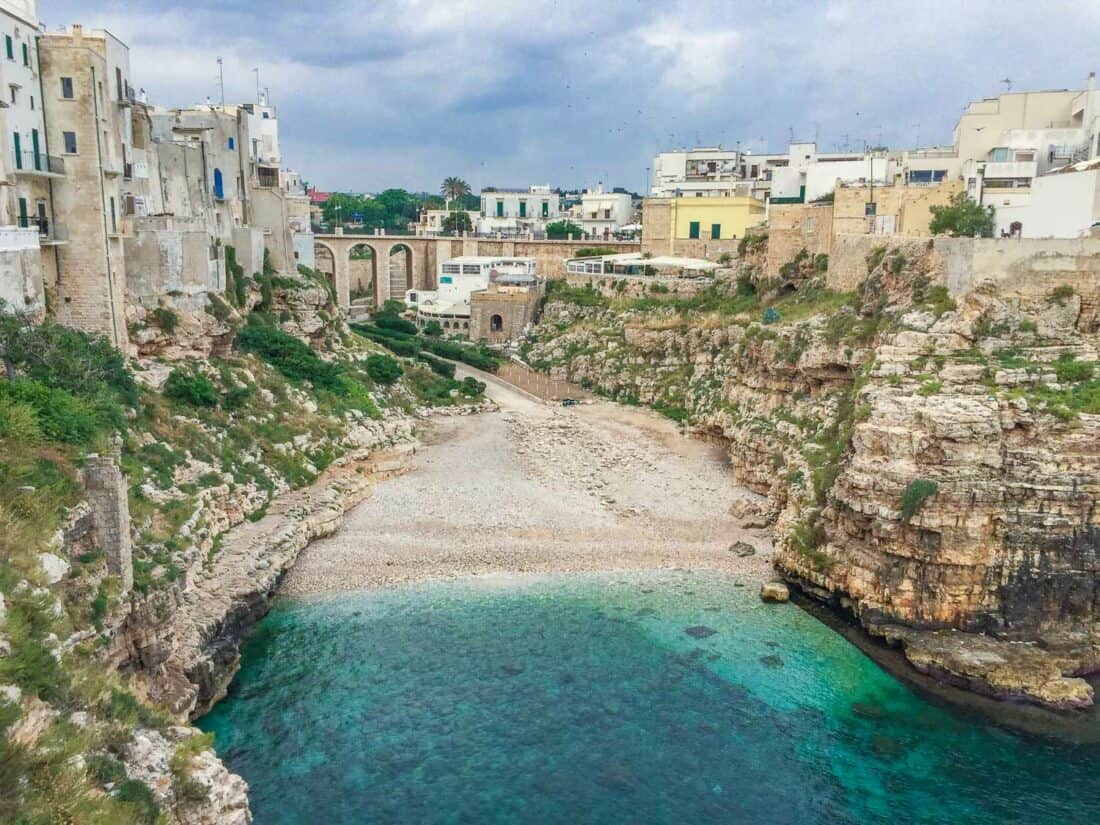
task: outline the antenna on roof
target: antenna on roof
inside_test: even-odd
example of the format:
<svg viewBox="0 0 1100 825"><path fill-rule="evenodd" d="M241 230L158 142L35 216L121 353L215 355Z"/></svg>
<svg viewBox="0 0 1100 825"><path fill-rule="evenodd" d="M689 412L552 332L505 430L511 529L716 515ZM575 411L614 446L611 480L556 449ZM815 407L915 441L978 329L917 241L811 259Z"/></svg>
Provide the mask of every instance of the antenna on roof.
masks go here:
<svg viewBox="0 0 1100 825"><path fill-rule="evenodd" d="M218 57L217 61L219 73L219 82L221 98L221 104L223 108L225 105L225 92L224 69L223 57Z"/></svg>
<svg viewBox="0 0 1100 825"><path fill-rule="evenodd" d="M1011 79L1006 77L999 81L1005 88L1006 93L1010 93L1012 91L1013 83Z"/></svg>

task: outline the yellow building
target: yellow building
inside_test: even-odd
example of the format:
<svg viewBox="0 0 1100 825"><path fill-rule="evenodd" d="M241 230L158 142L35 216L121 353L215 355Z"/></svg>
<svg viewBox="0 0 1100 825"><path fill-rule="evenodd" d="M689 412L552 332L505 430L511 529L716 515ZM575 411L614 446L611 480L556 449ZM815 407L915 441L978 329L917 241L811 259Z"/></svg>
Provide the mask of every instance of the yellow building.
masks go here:
<svg viewBox="0 0 1100 825"><path fill-rule="evenodd" d="M766 208L764 202L748 196L726 196L719 197L647 198L643 205L643 251L655 254L697 257L712 259L736 249L737 243L751 228L761 225L765 219Z"/></svg>

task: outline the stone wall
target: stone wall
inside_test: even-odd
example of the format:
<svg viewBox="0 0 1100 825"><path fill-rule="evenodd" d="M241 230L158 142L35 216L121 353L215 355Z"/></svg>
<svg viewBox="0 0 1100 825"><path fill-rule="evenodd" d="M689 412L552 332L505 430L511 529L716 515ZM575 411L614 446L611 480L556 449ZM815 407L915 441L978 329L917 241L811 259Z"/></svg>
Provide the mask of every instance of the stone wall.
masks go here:
<svg viewBox="0 0 1100 825"><path fill-rule="evenodd" d="M45 289L43 281L42 259L36 229L0 229L0 300L6 304L9 311L24 313L35 322L41 321L45 314Z"/></svg>
<svg viewBox="0 0 1100 825"><path fill-rule="evenodd" d="M1100 280L1100 239L977 239L940 237L934 240L935 251L944 261L946 284L955 296L978 289L994 287L1002 294L1023 295L1045 295L1058 285L1070 286L1079 292L1096 293Z"/></svg>
<svg viewBox="0 0 1100 825"><path fill-rule="evenodd" d="M565 281L572 286L585 287L589 285L603 296L612 298L621 297L639 298L659 293L663 295L692 296L714 283L714 277L666 277L660 276L596 275L569 273Z"/></svg>
<svg viewBox="0 0 1100 825"><path fill-rule="evenodd" d="M868 278L868 259L875 250L883 248L889 256L900 250L908 259L925 255L930 259L932 277L949 288L953 296L960 296L979 289L996 289L1003 294L1028 295L1035 296L1049 293L1055 286L1069 286L1081 293L1096 294L1100 279L1100 239L982 239L939 237L907 237L874 235L836 235L833 240L833 250L830 256L827 287L839 291L851 291L859 288Z"/></svg>
<svg viewBox="0 0 1100 825"><path fill-rule="evenodd" d="M233 230L232 236L238 264L242 267L247 276L262 271L264 255L264 235L262 229L250 227L239 227Z"/></svg>
<svg viewBox="0 0 1100 825"><path fill-rule="evenodd" d="M108 573L122 579L124 593L130 592L133 585L133 570L127 485L118 463L118 455L116 451L104 456L89 456L83 473L86 492L94 517L97 540L107 559Z"/></svg>
<svg viewBox="0 0 1100 825"><path fill-rule="evenodd" d="M767 254L765 278L776 279L782 266L796 257L803 248L813 256L831 253L834 213L832 205L793 204L788 205L771 205L769 217Z"/></svg>
<svg viewBox="0 0 1100 825"><path fill-rule="evenodd" d="M221 284L217 283L219 270L211 255L210 238L201 219L185 219L166 217L137 218L133 222L133 235L124 238L126 265L126 285L128 298L145 306L156 306L159 300L166 296L194 297L209 291L221 291Z"/></svg>

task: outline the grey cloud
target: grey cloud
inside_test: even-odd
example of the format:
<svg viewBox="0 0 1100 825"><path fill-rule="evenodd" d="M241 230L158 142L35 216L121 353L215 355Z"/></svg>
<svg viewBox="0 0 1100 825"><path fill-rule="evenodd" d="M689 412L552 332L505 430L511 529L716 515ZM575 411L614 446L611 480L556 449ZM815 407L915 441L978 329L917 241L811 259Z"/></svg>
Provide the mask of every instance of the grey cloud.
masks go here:
<svg viewBox="0 0 1100 825"><path fill-rule="evenodd" d="M225 56L230 97L249 96L257 64L280 109L287 160L320 186L375 190L393 186L433 190L446 174L464 175L475 185L547 182L564 187L604 182L641 189L654 151L676 144L741 142L755 149L783 147L791 130L797 138L818 136L826 148L880 140L895 146L949 141L955 120L968 99L996 94L1006 74L1022 89L1082 85L1100 33L1100 6L1051 0L1038 7L1018 0L926 0L922 3L788 0L731 3L727 0L611 0L601 3L560 0L386 0L316 4L278 0L260 5L233 0L40 0L40 15L51 24L76 21L109 27L132 47L137 82L163 105L182 105L216 95L214 58Z"/></svg>

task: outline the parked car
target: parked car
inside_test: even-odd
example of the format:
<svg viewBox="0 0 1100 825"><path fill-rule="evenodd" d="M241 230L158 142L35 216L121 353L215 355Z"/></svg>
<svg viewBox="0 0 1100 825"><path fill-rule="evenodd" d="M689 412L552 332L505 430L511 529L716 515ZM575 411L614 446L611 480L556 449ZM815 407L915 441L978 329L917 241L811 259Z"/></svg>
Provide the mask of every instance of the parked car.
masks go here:
<svg viewBox="0 0 1100 825"><path fill-rule="evenodd" d="M566 398L561 401L563 407L574 407L580 405L580 401L570 398Z"/></svg>

